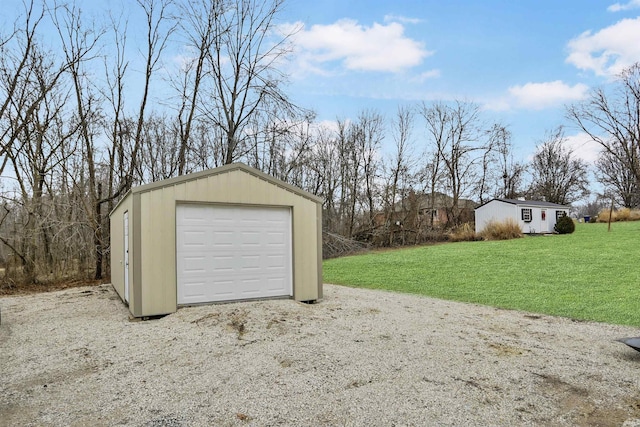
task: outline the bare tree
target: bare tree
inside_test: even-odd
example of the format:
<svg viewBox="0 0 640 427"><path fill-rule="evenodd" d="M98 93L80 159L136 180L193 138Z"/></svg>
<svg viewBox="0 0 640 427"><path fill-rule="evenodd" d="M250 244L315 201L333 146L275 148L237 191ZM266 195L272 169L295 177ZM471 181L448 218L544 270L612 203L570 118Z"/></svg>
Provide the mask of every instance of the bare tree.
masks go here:
<svg viewBox="0 0 640 427"><path fill-rule="evenodd" d="M430 138L429 142L434 150L436 163L431 174L434 180L439 176L438 171L442 166L446 189L450 194L452 201L449 211L450 220L455 226L459 221L459 201L474 185L477 178L477 168L486 147L482 139L483 133L479 106L473 103L456 101L452 104L437 102L430 105L424 105L421 112L426 122L427 132Z"/></svg>
<svg viewBox="0 0 640 427"><path fill-rule="evenodd" d="M317 134L315 141L313 155L310 159L308 165L315 177L315 186L311 189L314 194L323 197L323 228L330 232L337 233L341 231L340 216L342 209L341 203L344 199L341 190L344 189L343 176L343 170L340 160L342 157L338 150L338 140L335 133L323 126L317 130Z"/></svg>
<svg viewBox="0 0 640 427"><path fill-rule="evenodd" d="M413 157L412 137L415 115L413 108L402 106L397 109L394 125L393 137L395 145L395 149L388 168L388 182L385 193L385 224L389 226L396 212L396 203L404 199L411 171L417 162ZM392 245L394 241L394 232L395 228L393 226L388 229L388 244Z"/></svg>
<svg viewBox="0 0 640 427"><path fill-rule="evenodd" d="M498 124L494 124L489 130L485 131L486 135L486 142L483 148L480 163L480 172L478 181L475 192L479 199L479 203L483 204L488 198L492 197L493 183L495 172L494 165L498 162L499 156L499 146L507 144L506 140L510 134L504 126Z"/></svg>
<svg viewBox="0 0 640 427"><path fill-rule="evenodd" d="M187 0L179 6L180 14L180 29L185 39L188 57L180 70L180 75L174 85L180 94L180 100L178 114L179 132L180 140L177 163L177 171L178 175L186 174L187 160L187 153L191 139L191 131L197 116L198 106L201 99L201 89L205 80L213 74L207 67L207 58L210 54L216 32L224 32L224 29L219 27L220 16L226 3L222 1L196 0Z"/></svg>
<svg viewBox="0 0 640 427"><path fill-rule="evenodd" d="M624 154L616 156L607 151L603 151L596 162L596 166L598 179L604 186L608 193L614 195L618 203L623 206L629 208L635 208L640 206L640 187L634 172L625 164L620 162L620 158L625 156Z"/></svg>
<svg viewBox="0 0 640 427"><path fill-rule="evenodd" d="M21 261L25 281L37 281L37 271L47 272L51 270L56 254L52 250L56 205L54 197L60 190L54 185L60 176L58 171L73 153L74 135L78 128L77 122L72 120L67 105L69 100L66 74L75 58L57 57L54 52L46 48L38 33L40 26L49 15L46 6L36 7L34 1L25 3L25 8L10 34L0 36L0 149L0 174L10 164L17 188L14 196L5 199L4 212L13 218L13 224L21 224L21 228L3 229L0 239Z"/></svg>
<svg viewBox="0 0 640 427"><path fill-rule="evenodd" d="M179 163L178 157L180 152L179 148L181 143L180 132L177 125L171 122L171 118L164 115L150 115L144 122L140 160L136 167L134 174L137 180L144 182L152 182L161 180L176 176Z"/></svg>
<svg viewBox="0 0 640 427"><path fill-rule="evenodd" d="M274 126L273 130L272 143L267 145L269 153L278 153L275 159L269 161L270 169L261 168L263 171L281 179L284 181L302 188L314 191L314 186L309 187L309 179L310 175L307 170L311 161L311 155L316 143L313 133L312 125L315 117L313 113L309 113L304 116L296 120L290 117L291 123L287 120L281 122L280 126ZM282 140L280 144L275 143L278 139ZM272 149L271 145L276 145Z"/></svg>
<svg viewBox="0 0 640 427"><path fill-rule="evenodd" d="M340 188L339 217L344 228L343 234L350 238L353 237L356 225L355 222L357 214L358 190L361 182L361 178L360 174L362 157L358 151L356 132L353 125L346 121L338 121L337 151L339 157L341 190Z"/></svg>
<svg viewBox="0 0 640 427"><path fill-rule="evenodd" d="M367 110L361 112L358 117L358 121L354 126L354 138L356 139L357 151L362 157L360 162L362 169L362 178L364 186L364 196L367 212L367 228L372 230L374 217L377 205L376 200L378 193L376 182L378 177L380 164L379 159L379 151L383 137L384 131L384 119L382 115L374 111Z"/></svg>
<svg viewBox="0 0 640 427"><path fill-rule="evenodd" d="M618 78L611 92L601 88L594 90L586 101L572 105L568 108L567 115L580 129L586 133L603 148L610 160L615 159L620 165L619 170L629 170L635 177L636 181L640 184L640 63L636 63L619 74Z"/></svg>
<svg viewBox="0 0 640 427"><path fill-rule="evenodd" d="M211 124L223 130L224 140L221 148L222 162L227 165L251 151L250 141L250 134L244 131L254 116L265 113L265 106L271 108L277 104L279 112L296 109L281 88L286 76L278 69L279 62L289 53L288 40L290 34L274 39L273 35L278 32L275 21L283 6L283 0L234 0L224 3L224 10L218 14L214 25L212 38L213 42L207 59L213 78L212 84L207 86L206 96L216 101L214 105L208 105L201 112Z"/></svg>
<svg viewBox="0 0 640 427"><path fill-rule="evenodd" d="M92 84L85 67L86 63L97 58L98 43L104 31L97 29L92 26L85 26L80 9L74 6L62 6L54 9L52 15L53 22L58 32L65 59L68 64L67 72L70 77L73 89L74 102L76 109L75 120L78 124L79 138L81 142L84 161L87 171L87 198L83 201L89 224L94 236L95 279L101 279L103 274L104 247L109 246L104 240L103 226L105 221L102 210L102 204L108 199L103 199L103 183L96 174L97 160L99 155L95 140L102 116L102 100L96 87ZM72 180L76 179L76 175L72 173Z"/></svg>
<svg viewBox="0 0 640 427"><path fill-rule="evenodd" d="M169 38L176 28L176 24L171 19L169 10L172 5L172 0L137 0L138 4L144 12L146 19L146 50L144 54L145 62L145 66L143 90L136 119L135 128L133 135L133 147L131 152L130 163L128 170L130 177L137 166L138 157L143 141L143 134L151 81L159 65L163 53L167 45ZM132 182L127 182L124 189L130 188Z"/></svg>
<svg viewBox="0 0 640 427"><path fill-rule="evenodd" d="M38 31L46 14L46 9L44 4L37 8L34 0L25 4L24 12L16 21L10 34L0 36L0 156L2 160L0 164L0 174L4 171L8 158L7 154L16 142L18 135L28 123L24 122L20 123L8 117L10 110L19 111L22 118L29 118L40 105L49 92L55 89L66 68L66 64L49 59L50 54L40 45L38 38ZM40 79L40 83L46 85L38 88L37 92L38 96L31 96L31 84L38 80L38 76L34 75L44 63L50 64L48 72L54 72L45 80Z"/></svg>
<svg viewBox="0 0 640 427"><path fill-rule="evenodd" d="M501 198L509 198L513 199L519 197L523 191L522 187L524 178L525 166L514 159L513 148L511 140L511 132L502 124L496 123L485 131L486 141L482 148L481 167L477 187L474 192L477 196L480 204L484 203L489 199L494 197Z"/></svg>
<svg viewBox="0 0 640 427"><path fill-rule="evenodd" d="M34 48L29 78L21 84L19 103L13 105L7 113L14 141L6 153L10 161L21 195L19 203L24 213L21 219L23 226L19 244L12 245L12 250L20 249L16 254L22 261L25 281L36 282L36 268L40 266L46 269L52 264L50 245L51 237L46 228L46 215L45 211L47 178L65 159L62 153L69 155L70 151L64 147L73 141L72 137L78 128L69 120L65 106L68 100L68 93L56 84L60 79L59 67L48 59L39 48ZM29 104L29 109L20 107ZM38 251L41 245L45 252ZM6 238L2 240L7 245Z"/></svg>
<svg viewBox="0 0 640 427"><path fill-rule="evenodd" d="M525 165L514 159L513 148L511 141L511 132L507 129L503 127L495 128L494 138L495 136L495 149L498 154L497 158L498 164L497 170L498 174L496 188L494 197L515 199L521 195L525 169Z"/></svg>
<svg viewBox="0 0 640 427"><path fill-rule="evenodd" d="M106 149L108 154L107 159L108 167L107 180L107 212L112 210L114 201L130 188L132 180L132 173L126 147L129 143L132 135L133 121L125 116L125 103L124 96L126 75L129 63L125 54L127 42L127 23L110 15L110 29L109 34L113 37L111 43L111 55L105 56L104 65L105 85L101 92L105 102L105 118L103 122L105 136L108 141Z"/></svg>
<svg viewBox="0 0 640 427"><path fill-rule="evenodd" d="M531 197L542 198L546 201L565 205L570 204L588 195L588 166L584 161L575 157L572 151L565 144L566 140L563 129L560 127L552 131L548 132L546 137L538 146L531 165L533 179L530 191Z"/></svg>

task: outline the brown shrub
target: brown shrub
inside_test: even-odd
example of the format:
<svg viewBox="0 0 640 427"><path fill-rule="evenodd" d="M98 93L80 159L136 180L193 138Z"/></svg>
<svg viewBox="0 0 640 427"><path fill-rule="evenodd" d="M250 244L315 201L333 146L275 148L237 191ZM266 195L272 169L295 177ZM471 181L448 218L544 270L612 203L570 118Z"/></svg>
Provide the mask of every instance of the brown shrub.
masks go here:
<svg viewBox="0 0 640 427"><path fill-rule="evenodd" d="M616 221L629 221L631 216L631 209L627 208L623 208L616 211Z"/></svg>
<svg viewBox="0 0 640 427"><path fill-rule="evenodd" d="M485 240L506 240L523 237L522 231L518 223L512 219L507 219L501 222L493 221L488 222L483 230L478 234Z"/></svg>
<svg viewBox="0 0 640 427"><path fill-rule="evenodd" d="M606 209L599 212L597 218L597 222L604 223L605 223L609 222L610 214L610 209ZM615 210L611 215L611 222L615 221Z"/></svg>
<svg viewBox="0 0 640 427"><path fill-rule="evenodd" d="M449 234L449 241L455 242L464 241L473 241L478 240L475 231L475 227L473 223L465 223L452 230Z"/></svg>
<svg viewBox="0 0 640 427"><path fill-rule="evenodd" d="M628 208L620 208L622 209L614 210L611 214L611 222L622 221L636 221L640 220L640 210L632 210ZM598 215L597 222L605 223L609 222L610 210L608 209L603 209Z"/></svg>

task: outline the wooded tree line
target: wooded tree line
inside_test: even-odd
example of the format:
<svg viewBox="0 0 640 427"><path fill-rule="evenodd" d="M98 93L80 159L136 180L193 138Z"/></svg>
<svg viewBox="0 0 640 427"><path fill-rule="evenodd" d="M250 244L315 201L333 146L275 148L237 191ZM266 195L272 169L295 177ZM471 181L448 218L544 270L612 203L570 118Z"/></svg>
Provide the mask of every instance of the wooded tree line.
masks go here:
<svg viewBox="0 0 640 427"><path fill-rule="evenodd" d="M399 107L394 117L386 117L376 111L363 109L357 117L318 125L312 111L295 104L286 94L285 62L292 48L289 34L283 34L276 21L283 7L283 0L136 0L130 11L106 11L98 18L88 16L73 3L46 2L29 0L11 27L0 32L0 260L6 269L4 280L29 281L108 275L109 231L108 214L120 198L133 186L240 161L323 198L324 231L353 239L381 235L380 244L393 244L393 238L387 238L393 213L407 209L411 194L449 195L450 225L459 225L459 203L466 198L481 203L495 197L536 197L568 205L588 193L587 166L567 148L562 128L551 131L541 140L531 165L515 159L511 132L504 125L494 122L473 102L431 102ZM640 119L634 112L640 101L638 66L622 74L615 94L598 89L587 102L570 107L567 115L605 149L597 165L599 180L626 206L638 205Z"/></svg>

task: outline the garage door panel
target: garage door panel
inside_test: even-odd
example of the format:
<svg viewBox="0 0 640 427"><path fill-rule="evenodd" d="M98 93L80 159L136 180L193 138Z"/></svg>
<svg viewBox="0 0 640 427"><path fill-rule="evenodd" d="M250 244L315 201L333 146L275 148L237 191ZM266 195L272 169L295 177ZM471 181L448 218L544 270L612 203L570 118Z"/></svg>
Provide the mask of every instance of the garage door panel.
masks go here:
<svg viewBox="0 0 640 427"><path fill-rule="evenodd" d="M251 217L243 217L239 218L239 223L238 225L245 227L251 228L253 227L257 228L261 227L264 222L261 218Z"/></svg>
<svg viewBox="0 0 640 427"><path fill-rule="evenodd" d="M234 245L235 237L233 231L221 231L215 230L210 233L211 241L207 243L216 246L232 247Z"/></svg>
<svg viewBox="0 0 640 427"><path fill-rule="evenodd" d="M272 245L284 245L285 243L285 236L283 232L268 232L267 234L266 232L267 240L267 244Z"/></svg>
<svg viewBox="0 0 640 427"><path fill-rule="evenodd" d="M240 242L243 247L259 247L261 244L261 233L258 231L246 231L240 234Z"/></svg>
<svg viewBox="0 0 640 427"><path fill-rule="evenodd" d="M206 269L207 261L206 257L202 256L198 256L196 257L185 257L183 265L184 272L189 275L196 274L201 274L206 273L207 267Z"/></svg>
<svg viewBox="0 0 640 427"><path fill-rule="evenodd" d="M212 271L217 274L230 273L234 271L235 260L233 256L214 256L211 258L212 262L208 271L208 272Z"/></svg>
<svg viewBox="0 0 640 427"><path fill-rule="evenodd" d="M189 246L196 246L203 247L207 239L206 238L207 233L201 230L197 230L186 229L184 232L184 245Z"/></svg>
<svg viewBox="0 0 640 427"><path fill-rule="evenodd" d="M271 256L267 256L267 262L266 264L269 269L279 268L284 269L286 266L286 261L284 257L285 256L277 255L269 255Z"/></svg>
<svg viewBox="0 0 640 427"><path fill-rule="evenodd" d="M198 226L209 223L211 219L207 218L207 214L198 209L194 206L184 205L182 211L181 224L185 226L193 225Z"/></svg>
<svg viewBox="0 0 640 427"><path fill-rule="evenodd" d="M183 292L184 292L186 298L191 299L195 299L195 300L203 298L205 296L206 282L202 281L197 281L195 282L189 281L184 284L184 288Z"/></svg>
<svg viewBox="0 0 640 427"><path fill-rule="evenodd" d="M267 279L267 288L271 291L278 291L283 290L286 286L285 281L286 280L282 277L278 278L271 278Z"/></svg>
<svg viewBox="0 0 640 427"><path fill-rule="evenodd" d="M252 274L261 269L261 257L258 255L241 255L241 270L250 274Z"/></svg>
<svg viewBox="0 0 640 427"><path fill-rule="evenodd" d="M276 208L203 205L178 205L176 216L176 242L178 286L178 304L292 295L291 217L290 208ZM201 282L195 287L191 283L196 277ZM201 265L203 258L205 266Z"/></svg>
<svg viewBox="0 0 640 427"><path fill-rule="evenodd" d="M262 291L261 280L254 278L246 278L244 279L240 279L239 282L240 291L244 296L252 294L259 296L260 292Z"/></svg>

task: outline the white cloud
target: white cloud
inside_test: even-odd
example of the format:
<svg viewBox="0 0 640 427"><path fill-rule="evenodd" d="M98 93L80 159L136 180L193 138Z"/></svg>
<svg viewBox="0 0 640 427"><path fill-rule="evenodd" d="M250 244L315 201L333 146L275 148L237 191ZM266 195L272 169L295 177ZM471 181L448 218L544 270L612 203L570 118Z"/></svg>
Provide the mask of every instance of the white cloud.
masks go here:
<svg viewBox="0 0 640 427"><path fill-rule="evenodd" d="M507 97L502 97L498 98L490 99L484 101L482 106L483 110L494 111L507 111L513 108L512 104Z"/></svg>
<svg viewBox="0 0 640 427"><path fill-rule="evenodd" d="M557 81L537 83L529 83L519 86L513 86L509 88L509 93L516 107L528 108L537 110L561 105L566 102L576 101L582 99L586 96L589 87L581 83L570 86L561 81Z"/></svg>
<svg viewBox="0 0 640 427"><path fill-rule="evenodd" d="M618 3L616 3L608 7L607 10L611 12L616 12L629 10L637 8L640 8L640 0L630 0L629 2L624 4Z"/></svg>
<svg viewBox="0 0 640 427"><path fill-rule="evenodd" d="M441 71L438 69L433 69L421 73L415 77L411 78L411 81L417 83L422 83L427 80L432 79L439 78L441 75Z"/></svg>
<svg viewBox="0 0 640 427"><path fill-rule="evenodd" d="M601 152L601 148L599 144L595 142L585 133L578 133L578 134L566 137L564 144L573 151L573 155L591 164L595 163L599 157Z"/></svg>
<svg viewBox="0 0 640 427"><path fill-rule="evenodd" d="M640 17L633 19L624 19L595 33L588 31L569 41L568 46L570 53L565 61L583 70L591 70L598 75L611 76L619 73L625 68L640 60L640 43L635 42L640 38Z"/></svg>
<svg viewBox="0 0 640 427"><path fill-rule="evenodd" d="M356 21L348 19L342 19L332 24L326 25L313 25L309 29L303 28L295 34L292 39L297 48L297 61L299 66L308 71L316 73L327 73L323 66L337 61L347 70L388 72L395 73L417 66L428 56L434 53L425 49L424 43L409 38L404 35L404 25L394 22L384 25L376 23L369 27L361 25Z"/></svg>
<svg viewBox="0 0 640 427"><path fill-rule="evenodd" d="M339 133L339 128L337 120L323 120L318 122L314 122L312 125L313 132L316 134L323 132L328 132L334 134ZM347 119L346 123L348 124L351 122Z"/></svg>
<svg viewBox="0 0 640 427"><path fill-rule="evenodd" d="M422 22L422 20L418 18L411 18L403 16L402 16L390 14L384 16L384 22L397 22L409 24L417 24Z"/></svg>

